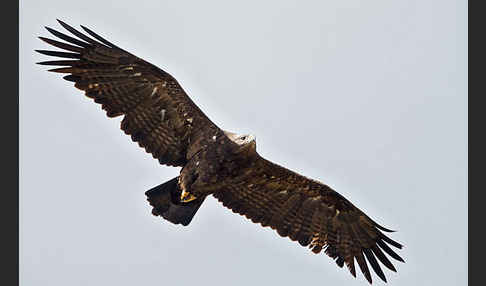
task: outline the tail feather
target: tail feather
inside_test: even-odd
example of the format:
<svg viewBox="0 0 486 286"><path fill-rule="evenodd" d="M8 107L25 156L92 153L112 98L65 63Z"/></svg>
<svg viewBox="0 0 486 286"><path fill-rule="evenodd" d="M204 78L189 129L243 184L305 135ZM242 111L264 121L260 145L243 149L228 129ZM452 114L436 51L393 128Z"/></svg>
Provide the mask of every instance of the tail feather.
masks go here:
<svg viewBox="0 0 486 286"><path fill-rule="evenodd" d="M178 177L153 188L145 192L145 194L151 206L153 206L152 214L156 216L161 216L165 219L175 224L180 224L187 226L191 221L197 211L203 202L205 198L200 198L188 203L181 203L180 200L181 191L178 187Z"/></svg>

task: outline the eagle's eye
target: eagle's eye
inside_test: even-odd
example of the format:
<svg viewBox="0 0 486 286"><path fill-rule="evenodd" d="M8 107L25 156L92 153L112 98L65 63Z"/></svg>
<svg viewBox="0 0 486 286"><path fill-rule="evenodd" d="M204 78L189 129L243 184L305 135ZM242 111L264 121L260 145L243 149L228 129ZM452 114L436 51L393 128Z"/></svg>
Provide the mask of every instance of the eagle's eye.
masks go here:
<svg viewBox="0 0 486 286"><path fill-rule="evenodd" d="M246 136L243 136L239 138L244 141L245 139L246 141Z"/></svg>

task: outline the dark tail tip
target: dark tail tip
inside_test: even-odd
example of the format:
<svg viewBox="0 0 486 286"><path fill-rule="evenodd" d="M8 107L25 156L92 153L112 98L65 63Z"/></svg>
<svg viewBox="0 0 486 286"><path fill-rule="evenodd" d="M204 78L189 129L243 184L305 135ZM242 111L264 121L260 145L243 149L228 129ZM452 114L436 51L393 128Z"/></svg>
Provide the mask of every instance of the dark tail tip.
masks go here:
<svg viewBox="0 0 486 286"><path fill-rule="evenodd" d="M169 221L175 224L180 224L187 226L191 221L197 211L203 202L204 198L197 199L188 203L180 203L180 196L181 192L178 187L178 177L173 179L149 190L145 192L145 194L151 206L153 205L152 214L156 216L160 216Z"/></svg>

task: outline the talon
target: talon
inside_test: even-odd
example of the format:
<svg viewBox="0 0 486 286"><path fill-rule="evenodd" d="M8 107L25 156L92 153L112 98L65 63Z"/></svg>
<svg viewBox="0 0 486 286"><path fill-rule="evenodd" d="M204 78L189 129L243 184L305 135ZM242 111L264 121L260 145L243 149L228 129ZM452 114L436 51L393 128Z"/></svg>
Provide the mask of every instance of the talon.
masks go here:
<svg viewBox="0 0 486 286"><path fill-rule="evenodd" d="M188 192L187 192L184 190L183 190L180 197L181 202L188 203L186 202L190 202L196 199L196 197Z"/></svg>

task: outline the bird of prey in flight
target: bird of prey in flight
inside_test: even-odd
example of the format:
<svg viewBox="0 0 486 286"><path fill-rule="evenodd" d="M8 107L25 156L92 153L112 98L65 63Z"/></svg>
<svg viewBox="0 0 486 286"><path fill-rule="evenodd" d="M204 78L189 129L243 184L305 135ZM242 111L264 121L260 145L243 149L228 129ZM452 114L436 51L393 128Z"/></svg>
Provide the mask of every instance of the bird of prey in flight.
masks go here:
<svg viewBox="0 0 486 286"><path fill-rule="evenodd" d="M58 20L71 35L46 27L49 32L63 41L40 37L44 42L65 51L36 50L42 54L62 59L39 62L40 65L57 66L49 71L66 74L63 79L70 81L103 109L109 117L122 116L121 129L162 164L181 168L179 176L145 192L153 214L175 224L188 225L207 196L212 195L226 207L256 223L270 227L283 237L287 237L316 253L323 251L334 260L339 267L346 265L352 275L356 277L355 260L368 282L372 282L368 264L381 279L387 282L380 264L395 272L395 268L387 256L399 261L404 261L390 246L401 249L402 245L383 234L392 231L380 225L329 186L280 166L262 157L257 153L255 137L231 132L220 129L198 108L175 79L169 73L115 45L82 25L85 34Z"/></svg>

